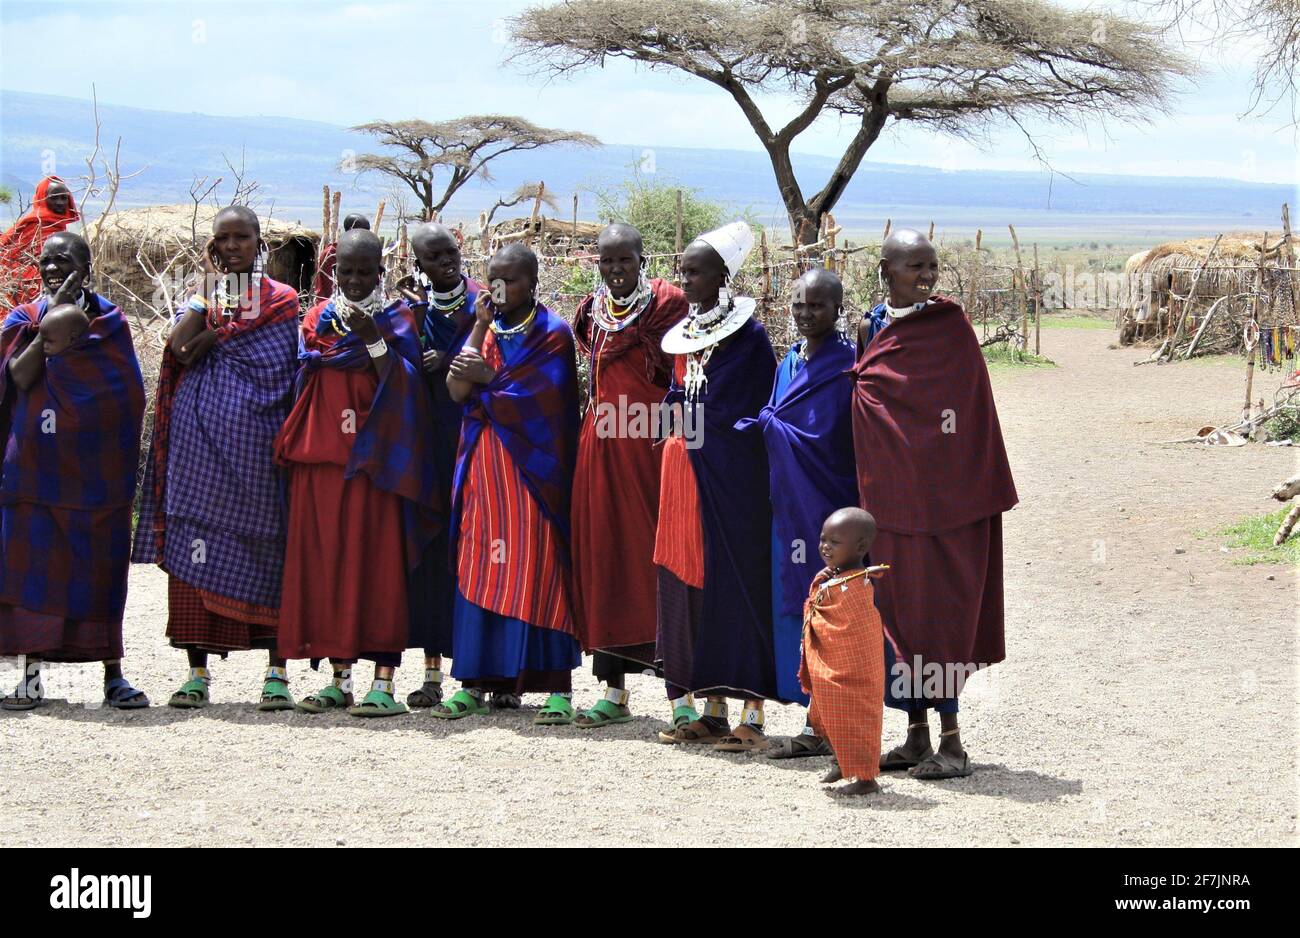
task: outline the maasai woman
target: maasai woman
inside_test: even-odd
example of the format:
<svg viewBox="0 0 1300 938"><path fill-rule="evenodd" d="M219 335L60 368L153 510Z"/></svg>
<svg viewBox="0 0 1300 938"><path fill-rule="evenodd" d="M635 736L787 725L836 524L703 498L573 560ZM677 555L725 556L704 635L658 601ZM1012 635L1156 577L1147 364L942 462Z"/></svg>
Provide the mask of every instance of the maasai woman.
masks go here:
<svg viewBox="0 0 1300 938"><path fill-rule="evenodd" d="M889 296L884 318L855 367L853 422L861 506L874 515L879 529L871 561L892 568L877 586L876 601L891 642L885 643L887 705L909 711L907 741L882 757L881 770L911 769L912 776L924 779L964 777L972 771L957 728L958 694L967 675L1004 659L1001 513L1010 510L1017 501L984 359L966 314L955 300L932 294L940 271L936 252L926 237L907 229L895 232L884 242L879 270ZM930 707L940 712L942 731L938 751L931 747L927 714Z"/></svg>
<svg viewBox="0 0 1300 938"><path fill-rule="evenodd" d="M821 568L816 548L824 520L840 506L856 503L857 493L851 418L852 380L849 374L856 356L852 342L847 338L842 306L843 288L837 274L821 267L807 271L794 285L790 316L800 337L777 370L771 398L756 420L742 420L736 428L761 431L768 459L773 513L771 536L773 642L778 700L808 704L799 684L799 660L803 623L803 608L811 582ZM808 723L802 735L774 740L767 754L772 759L830 754L829 749Z"/></svg>
<svg viewBox="0 0 1300 938"><path fill-rule="evenodd" d="M313 295L318 299L326 300L332 297L335 291L334 273L336 264L337 242L331 242L321 248L317 262L317 268L313 286ZM343 219L342 228L344 233L356 228L370 230L370 222L363 214L351 213Z"/></svg>
<svg viewBox="0 0 1300 938"><path fill-rule="evenodd" d="M658 650L674 704L687 717L687 692L709 695L705 715L659 735L664 742L713 743L730 752L765 748L763 699L778 697L773 656L771 577L771 517L767 459L761 435L734 429L739 419L757 416L770 395L777 363L764 328L753 316L754 300L732 296L727 284L738 272L754 240L746 223L737 222L704 235L690 244L680 260L683 289L690 306L689 316L666 334L662 349L676 356L673 385L666 402L681 409L681 426L664 444L659 520L654 558L658 568ZM740 725L729 731L726 697L745 700Z"/></svg>
<svg viewBox="0 0 1300 938"><path fill-rule="evenodd" d="M275 442L276 463L288 469L289 509L278 648L283 658L331 658L333 683L297 702L300 710L316 712L347 707L354 717L383 717L408 712L394 697L392 677L408 641L407 577L419 562L439 522L432 440L429 434L431 403L420 370L420 353L413 320L404 302L384 306L382 244L369 230L346 231L337 245L336 296L311 308L302 322L296 402ZM362 703L354 707L352 665L359 656L375 661L375 679Z"/></svg>
<svg viewBox="0 0 1300 938"><path fill-rule="evenodd" d="M588 728L631 721L624 674L656 671L656 577L653 554L658 512L661 454L655 444L655 419L670 382L672 359L660 349L663 336L688 311L684 293L661 279L646 280L641 233L629 225L611 224L598 236L599 271L604 285L580 304L573 323L579 352L590 360L588 401L580 438L574 486L574 607L583 647L594 651L593 672L608 688L604 697L574 721L576 726Z"/></svg>
<svg viewBox="0 0 1300 938"><path fill-rule="evenodd" d="M422 354L422 369L432 397L431 438L441 506L451 505L451 487L464 407L451 399L446 380L448 369L472 328L479 284L463 274L460 247L454 232L439 224L429 223L416 226L409 235L416 271L396 284L415 315ZM405 698L412 708L430 708L442 701L442 656L452 655L452 615L455 597L454 557L449 554L449 528L444 522L411 578L409 595L411 623L408 647L423 649L425 664L423 684Z"/></svg>
<svg viewBox="0 0 1300 938"><path fill-rule="evenodd" d="M205 274L203 286L177 314L161 365L150 456L145 467L133 560L158 563L169 575L167 634L173 646L187 650L190 678L170 699L170 705L183 708L204 707L209 701L208 654L259 648L271 649L259 710L293 709L283 662L275 650L283 568L285 525L279 480L272 459L272 446L292 403L297 354L298 305L296 291L261 274L264 246L256 214L245 206L230 206L216 213L212 237L202 252Z"/></svg>
<svg viewBox="0 0 1300 938"><path fill-rule="evenodd" d="M104 662L105 704L125 710L148 706L148 699L121 676L122 620L127 589L131 516L144 405L143 386L127 320L111 302L87 289L92 257L85 241L73 233L59 233L44 241L39 261L46 297L10 311L0 332L0 439L5 441L0 476L0 656L27 655L25 674L16 692L2 702L5 709L28 710L42 702L41 661ZM70 345L55 339L51 325L62 315L75 331Z"/></svg>
<svg viewBox="0 0 1300 938"><path fill-rule="evenodd" d="M490 295L479 294L475 327L450 368L447 383L453 400L468 401L455 473L452 522L459 569L454 620L454 674L463 688L430 712L437 717L455 719L486 712L484 691L550 693L534 722L540 726L571 722L571 670L581 662L569 600L569 506L577 440L577 380L572 333L566 323L536 300L538 262L531 250L515 242L498 251L489 264Z"/></svg>
<svg viewBox="0 0 1300 938"><path fill-rule="evenodd" d="M38 184L30 207L0 238L0 309L8 309L37 299L41 293L42 273L37 264L44 242L54 234L63 231L80 217L67 185L58 176L48 176Z"/></svg>

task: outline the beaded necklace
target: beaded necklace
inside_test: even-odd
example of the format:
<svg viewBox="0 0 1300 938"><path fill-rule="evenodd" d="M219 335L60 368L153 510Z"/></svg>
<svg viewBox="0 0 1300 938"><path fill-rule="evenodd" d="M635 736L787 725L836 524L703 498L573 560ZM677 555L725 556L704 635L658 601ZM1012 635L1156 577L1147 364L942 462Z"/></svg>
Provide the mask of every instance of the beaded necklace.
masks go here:
<svg viewBox="0 0 1300 938"><path fill-rule="evenodd" d="M536 301L525 319L515 327L508 328L498 325L498 321L495 317L489 326L497 336L503 338L510 338L521 334L529 328L536 317L537 307Z"/></svg>

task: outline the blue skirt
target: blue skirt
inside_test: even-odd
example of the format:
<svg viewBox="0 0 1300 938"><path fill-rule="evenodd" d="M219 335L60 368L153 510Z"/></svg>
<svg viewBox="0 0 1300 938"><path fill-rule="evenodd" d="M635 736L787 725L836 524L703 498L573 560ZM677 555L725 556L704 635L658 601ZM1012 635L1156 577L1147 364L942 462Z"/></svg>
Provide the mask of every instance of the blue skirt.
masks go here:
<svg viewBox="0 0 1300 938"><path fill-rule="evenodd" d="M581 663L581 647L572 636L488 611L469 601L457 590L453 615L453 648L452 677L466 685L518 693L533 692L566 693L571 690L571 671Z"/></svg>
<svg viewBox="0 0 1300 938"><path fill-rule="evenodd" d="M794 702L806 707L810 699L801 689L798 678L801 660L801 650L803 623L802 614L791 615L781 612L787 604L782 585L781 568L789 553L778 537L774 525L772 531L771 559L772 565L772 579L773 639L776 685L781 702Z"/></svg>

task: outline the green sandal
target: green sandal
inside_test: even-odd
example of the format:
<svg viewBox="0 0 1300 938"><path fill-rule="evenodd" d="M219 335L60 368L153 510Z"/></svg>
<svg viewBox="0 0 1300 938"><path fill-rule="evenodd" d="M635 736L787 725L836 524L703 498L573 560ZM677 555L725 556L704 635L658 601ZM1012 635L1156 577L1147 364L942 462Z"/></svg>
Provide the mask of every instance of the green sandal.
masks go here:
<svg viewBox="0 0 1300 938"><path fill-rule="evenodd" d="M295 705L298 710L310 713L317 713L353 707L354 702L353 694L343 692L339 687L332 683L319 691L304 698Z"/></svg>
<svg viewBox="0 0 1300 938"><path fill-rule="evenodd" d="M659 731L658 736L659 741L665 743L676 743L676 731L694 722L699 719L699 714L693 705L679 705L673 708L672 719L672 729L668 731Z"/></svg>
<svg viewBox="0 0 1300 938"><path fill-rule="evenodd" d="M372 688L363 699L361 703L348 709L349 716L368 718L390 717L408 713L409 709L406 705L395 700L392 693L394 688L392 680L375 680L372 684Z"/></svg>
<svg viewBox="0 0 1300 938"><path fill-rule="evenodd" d="M559 694L551 694L544 705L534 718L534 725L543 726L566 725L572 723L575 713L570 700Z"/></svg>
<svg viewBox="0 0 1300 938"><path fill-rule="evenodd" d="M210 701L209 680L195 675L196 669L192 669L190 679L176 692L169 699L168 706L181 709L199 709L208 706Z"/></svg>
<svg viewBox="0 0 1300 938"><path fill-rule="evenodd" d="M430 715L436 718L450 720L456 720L475 715L484 715L490 713L490 708L478 698L462 689L456 692L453 696L431 708Z"/></svg>
<svg viewBox="0 0 1300 938"><path fill-rule="evenodd" d="M634 717L631 713L625 712L623 707L606 698L602 698L591 708L583 713L572 721L574 726L584 729L589 729L614 724L620 724L633 721Z"/></svg>
<svg viewBox="0 0 1300 938"><path fill-rule="evenodd" d="M260 701L256 707L257 711L266 712L283 711L295 709L294 701L288 690L287 672L283 668L271 667L267 671Z"/></svg>

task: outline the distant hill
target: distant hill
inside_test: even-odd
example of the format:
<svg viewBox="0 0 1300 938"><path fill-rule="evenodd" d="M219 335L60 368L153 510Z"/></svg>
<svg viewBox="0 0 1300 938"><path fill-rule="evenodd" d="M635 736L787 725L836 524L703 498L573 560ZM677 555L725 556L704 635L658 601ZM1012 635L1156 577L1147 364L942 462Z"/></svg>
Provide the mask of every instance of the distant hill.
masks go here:
<svg viewBox="0 0 1300 938"><path fill-rule="evenodd" d="M1277 225L1281 203L1297 201L1295 187L1204 178L1083 175L1072 179L1031 172L945 171L927 167L867 162L857 174L834 213L850 231L877 232L884 220L921 225L933 219L941 229L958 234L981 227L997 237L1010 221L1029 235L1046 239L1091 236L1120 240ZM258 181L264 208L272 205L275 215L318 227L322 184L343 189L345 209L371 212L390 185L371 173L356 179L335 170L345 153L372 150L370 138L330 124L284 117L220 117L99 104L104 146L122 138L122 168L145 170L123 185L119 206L185 201L194 175L231 179L224 157L239 165L242 155L247 177ZM449 204L448 215L469 220L521 182L542 179L562 202L561 217L567 217L572 193L581 188L580 216L594 219L597 205L589 189L610 186L627 177L633 164L651 165L657 175L754 214L773 225L785 224L767 156L755 151L607 146L594 151L560 148L507 156L492 164L496 184L471 183ZM62 176L80 176L93 142L94 125L90 101L4 90L0 95L0 182L29 193L51 158ZM835 163L826 156L797 157L802 184L812 192Z"/></svg>

